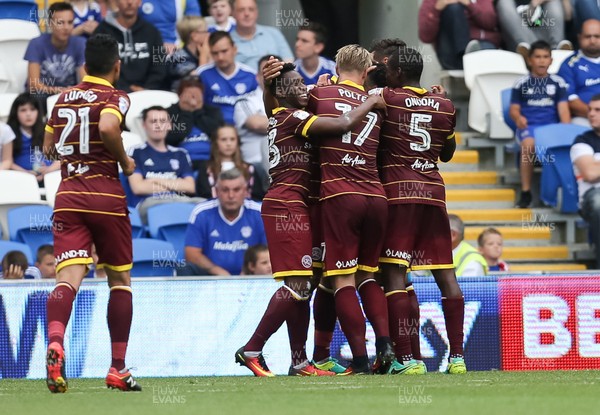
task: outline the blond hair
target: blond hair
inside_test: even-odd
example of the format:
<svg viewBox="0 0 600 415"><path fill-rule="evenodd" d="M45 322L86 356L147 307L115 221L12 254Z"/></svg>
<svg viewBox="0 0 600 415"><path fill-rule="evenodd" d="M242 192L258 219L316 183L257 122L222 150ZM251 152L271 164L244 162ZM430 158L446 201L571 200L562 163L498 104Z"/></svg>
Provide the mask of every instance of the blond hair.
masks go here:
<svg viewBox="0 0 600 415"><path fill-rule="evenodd" d="M190 37L193 32L199 29L206 31L207 27L206 23L203 17L191 15L187 15L177 22L176 27L178 34L182 41L186 44L189 42Z"/></svg>
<svg viewBox="0 0 600 415"><path fill-rule="evenodd" d="M361 73L367 70L372 64L372 60L371 55L368 50L356 44L352 44L343 47L338 50L335 57L335 61L340 72L351 72L355 71Z"/></svg>

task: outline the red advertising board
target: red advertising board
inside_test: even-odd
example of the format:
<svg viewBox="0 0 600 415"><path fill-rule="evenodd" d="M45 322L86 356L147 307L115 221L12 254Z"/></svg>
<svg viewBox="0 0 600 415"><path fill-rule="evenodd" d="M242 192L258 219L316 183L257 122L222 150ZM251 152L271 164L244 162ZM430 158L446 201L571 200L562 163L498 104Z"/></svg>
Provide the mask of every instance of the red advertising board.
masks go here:
<svg viewBox="0 0 600 415"><path fill-rule="evenodd" d="M600 369L600 275L578 276L547 276L509 277L499 278L499 309L501 328L501 357L503 370L553 370L576 369Z"/></svg>

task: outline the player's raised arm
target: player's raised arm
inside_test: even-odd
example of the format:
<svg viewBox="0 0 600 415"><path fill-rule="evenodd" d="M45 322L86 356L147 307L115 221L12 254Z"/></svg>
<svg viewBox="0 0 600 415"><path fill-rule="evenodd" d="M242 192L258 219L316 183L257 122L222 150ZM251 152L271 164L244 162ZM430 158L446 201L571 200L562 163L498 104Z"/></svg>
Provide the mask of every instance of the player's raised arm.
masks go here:
<svg viewBox="0 0 600 415"><path fill-rule="evenodd" d="M365 119L364 118L372 109L385 110L385 102L381 96L377 95L371 95L368 99L355 109L336 118L323 117L319 117L313 122L309 128L309 134L317 135L328 134L342 134L352 129Z"/></svg>
<svg viewBox="0 0 600 415"><path fill-rule="evenodd" d="M270 90L270 86L272 82L276 77L280 76L281 72L280 72L283 67L283 63L277 59L271 56L263 68L263 75L265 87L263 93L263 100L265 108L265 111L268 117L272 116L273 109L279 106L277 99L273 95Z"/></svg>

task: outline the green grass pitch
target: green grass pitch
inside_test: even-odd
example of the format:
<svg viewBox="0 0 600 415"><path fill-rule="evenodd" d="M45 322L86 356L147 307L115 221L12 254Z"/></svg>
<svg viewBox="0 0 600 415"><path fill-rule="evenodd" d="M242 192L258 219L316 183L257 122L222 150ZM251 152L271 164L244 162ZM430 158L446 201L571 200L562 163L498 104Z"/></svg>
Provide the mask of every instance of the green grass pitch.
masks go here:
<svg viewBox="0 0 600 415"><path fill-rule="evenodd" d="M150 414L258 414L263 415L324 414L355 414L368 415L407 414L482 415L552 414L561 415L598 413L600 390L600 371L493 372L470 372L465 375L447 375L432 373L422 376L364 376L328 378L296 378L281 376L269 379L249 377L147 378L138 379L144 390L139 393L126 393L106 389L103 379L71 379L68 393L54 395L49 393L43 380L0 379L0 406L2 414L59 414L63 415Z"/></svg>

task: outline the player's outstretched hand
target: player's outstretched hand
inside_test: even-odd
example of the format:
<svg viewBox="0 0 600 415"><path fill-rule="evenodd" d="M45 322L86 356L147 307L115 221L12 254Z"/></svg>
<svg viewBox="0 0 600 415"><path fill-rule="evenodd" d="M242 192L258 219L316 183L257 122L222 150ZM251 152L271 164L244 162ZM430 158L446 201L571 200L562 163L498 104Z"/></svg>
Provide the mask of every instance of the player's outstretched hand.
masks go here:
<svg viewBox="0 0 600 415"><path fill-rule="evenodd" d="M272 56L270 56L262 71L264 80L265 86L269 86L274 78L280 75L280 71L283 67L283 62L280 61Z"/></svg>
<svg viewBox="0 0 600 415"><path fill-rule="evenodd" d="M131 157L127 157L127 161L126 164L121 163L121 167L124 175L127 176L131 176L133 173L136 166L135 162Z"/></svg>
<svg viewBox="0 0 600 415"><path fill-rule="evenodd" d="M316 84L318 87L325 86L333 84L332 83L330 79L330 74L323 74L319 76L319 77Z"/></svg>

